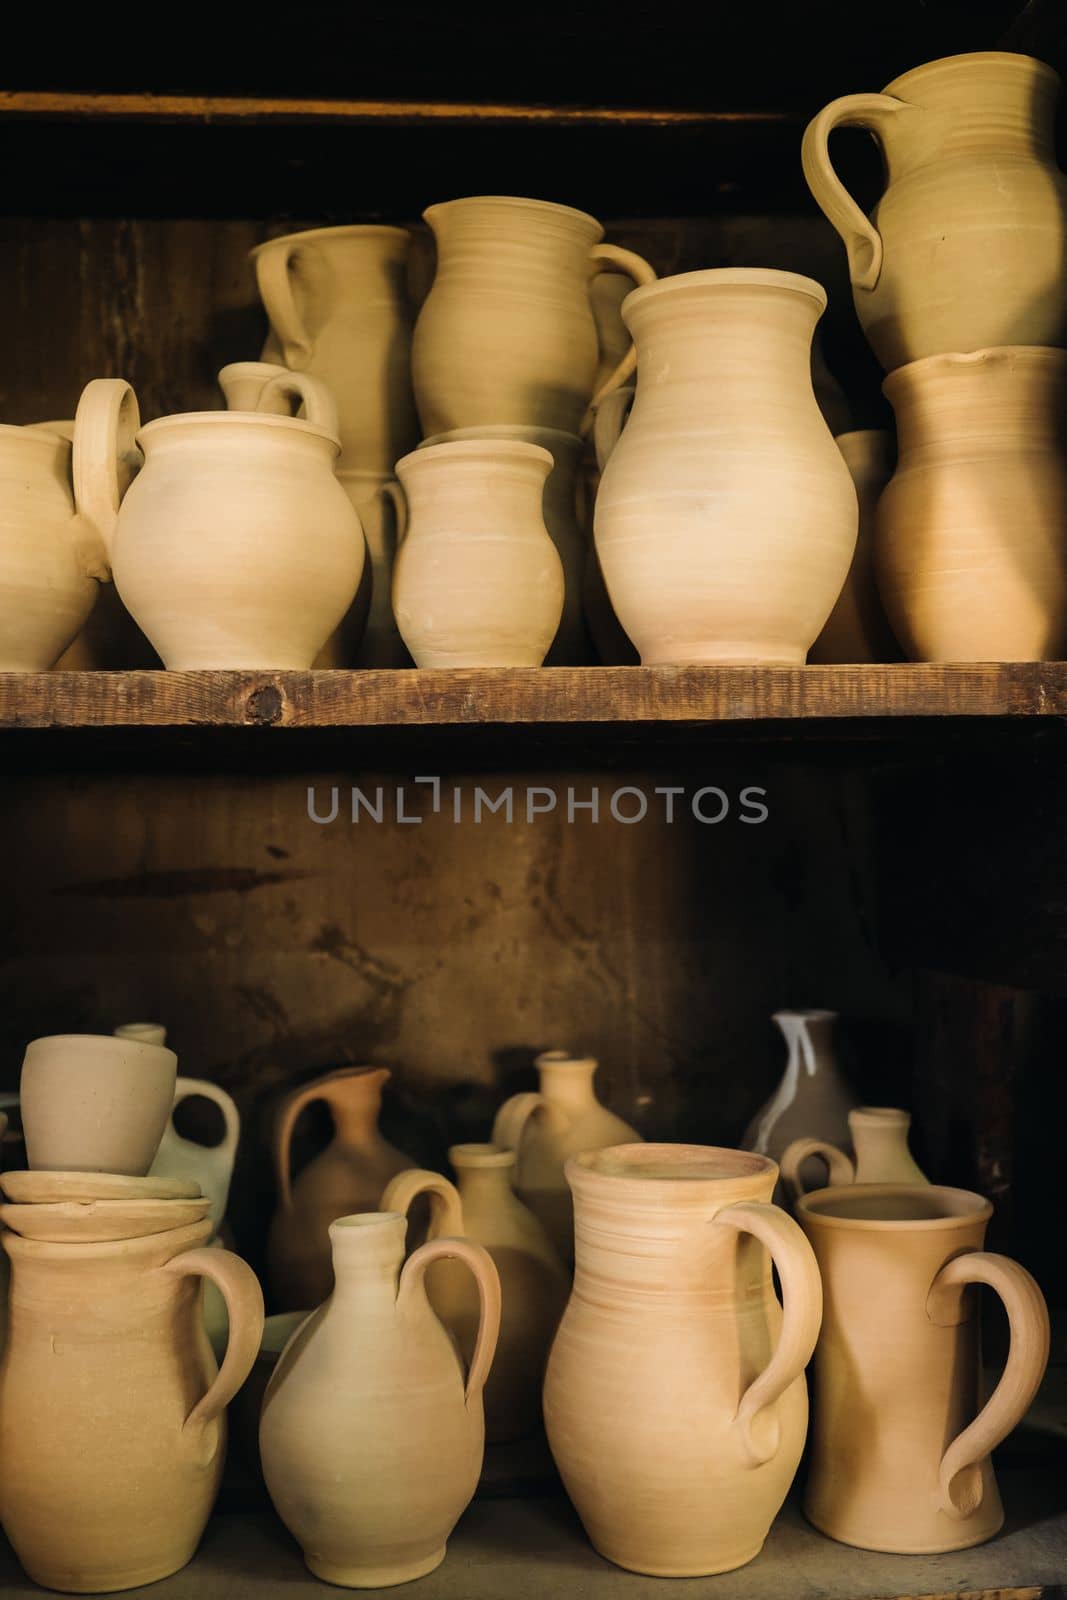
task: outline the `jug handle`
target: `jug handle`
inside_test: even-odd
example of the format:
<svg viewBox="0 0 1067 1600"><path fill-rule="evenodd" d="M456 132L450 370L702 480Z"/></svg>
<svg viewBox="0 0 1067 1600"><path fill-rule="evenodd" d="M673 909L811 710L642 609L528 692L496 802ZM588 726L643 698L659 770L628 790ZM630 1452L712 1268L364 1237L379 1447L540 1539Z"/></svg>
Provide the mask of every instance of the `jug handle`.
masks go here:
<svg viewBox="0 0 1067 1600"><path fill-rule="evenodd" d="M237 1108L231 1096L219 1086L207 1080L179 1077L177 1081L171 1115L171 1123L173 1128L173 1112L186 1098L201 1097L211 1101L219 1107L224 1120L224 1138L218 1145L209 1148L223 1157L228 1158L236 1153L240 1131L240 1120ZM175 1130L175 1137L182 1138Z"/></svg>
<svg viewBox="0 0 1067 1600"><path fill-rule="evenodd" d="M259 293L272 327L281 344L286 362L290 367L297 368L310 361L314 353L314 344L301 319L293 294L290 273L292 262L301 253L310 250L308 244L293 244L285 249L263 249L255 256L255 269Z"/></svg>
<svg viewBox="0 0 1067 1600"><path fill-rule="evenodd" d="M735 1421L750 1466L761 1466L772 1459L780 1446L780 1428L777 1416L767 1411L803 1372L814 1351L822 1320L822 1282L814 1253L799 1225L775 1204L754 1202L729 1205L718 1211L713 1223L752 1235L767 1249L779 1275L782 1293L783 1321L776 1346L768 1366L750 1383L740 1401ZM757 1426L761 1414L766 1414L764 1426Z"/></svg>
<svg viewBox="0 0 1067 1600"><path fill-rule="evenodd" d="M781 1176L794 1204L806 1191L800 1176L801 1167L808 1158L816 1157L824 1161L827 1167L827 1186L847 1186L856 1182L856 1173L854 1163L844 1152L832 1144L812 1138L798 1138L791 1142L784 1152L779 1163Z"/></svg>
<svg viewBox="0 0 1067 1600"><path fill-rule="evenodd" d="M275 1143L275 1174L282 1206L286 1211L292 1208L291 1180L289 1160L292 1133L298 1117L308 1105L320 1100L328 1101L328 1094L320 1081L294 1092L281 1108L276 1128Z"/></svg>
<svg viewBox="0 0 1067 1600"><path fill-rule="evenodd" d="M337 437L339 424L337 407L331 391L319 380L304 372L293 372L279 368L276 376L267 380L260 392L255 408L257 413L276 414L273 402L282 397L302 404L307 421Z"/></svg>
<svg viewBox="0 0 1067 1600"><path fill-rule="evenodd" d="M212 1422L236 1395L248 1376L261 1346L264 1322L264 1300L258 1278L246 1262L231 1252L213 1247L204 1247L183 1252L171 1258L161 1269L175 1276L196 1276L210 1279L220 1291L225 1301L229 1319L229 1334L222 1366L207 1391L188 1414L184 1425L186 1429Z"/></svg>
<svg viewBox="0 0 1067 1600"><path fill-rule="evenodd" d="M978 1416L947 1446L939 1467L940 1510L954 1519L966 1518L980 1507L983 1496L982 1460L1019 1424L1040 1386L1048 1360L1050 1341L1049 1315L1041 1290L1028 1271L1010 1258L990 1252L974 1251L955 1256L939 1271L930 1289L926 1307L928 1318L938 1326L953 1326L964 1320L960 1293L967 1284L985 1284L999 1295L1007 1313L1010 1331L1009 1353L1001 1378Z"/></svg>
<svg viewBox="0 0 1067 1600"><path fill-rule="evenodd" d="M598 470L602 473L620 437L636 392L634 386L624 386L611 392L595 407L593 415L593 443Z"/></svg>
<svg viewBox="0 0 1067 1600"><path fill-rule="evenodd" d="M381 491L385 499L389 501L393 508L396 528L396 547L399 548L408 531L409 517L407 501L403 488L398 480L390 478L381 485Z"/></svg>
<svg viewBox="0 0 1067 1600"><path fill-rule="evenodd" d="M558 1107L553 1105L539 1092L531 1091L513 1095L499 1108L494 1121L490 1142L501 1149L517 1151L529 1118L536 1113L543 1112L548 1127L557 1132L563 1132L570 1126L570 1118Z"/></svg>
<svg viewBox="0 0 1067 1600"><path fill-rule="evenodd" d="M604 270L615 270L631 278L637 286L656 282L658 275L649 262L635 252L611 244L599 243L590 250L590 277ZM637 358L635 347L632 342L623 358L595 392L579 431L583 437L588 434L597 408L607 395L624 383L636 370Z"/></svg>
<svg viewBox="0 0 1067 1600"><path fill-rule="evenodd" d="M835 99L819 112L806 128L802 142L802 165L806 181L817 204L845 243L849 264L851 282L855 288L872 291L879 281L883 259L883 241L877 230L842 184L831 163L828 145L830 133L839 126L858 126L871 130L884 146L884 129L901 110L907 109L907 103L885 94L854 94Z"/></svg>
<svg viewBox="0 0 1067 1600"><path fill-rule="evenodd" d="M423 1280L428 1268L437 1260L454 1259L466 1264L473 1276L479 1292L480 1314L477 1336L467 1376L464 1399L467 1406L480 1395L488 1377L498 1340L501 1311L501 1292L499 1276L491 1255L481 1246L463 1238L443 1237L425 1242L409 1257L400 1274L397 1302L408 1298L420 1287L426 1295Z"/></svg>
<svg viewBox="0 0 1067 1600"><path fill-rule="evenodd" d="M465 1231L462 1204L458 1190L447 1178L435 1172L419 1169L409 1169L396 1174L387 1185L379 1200L379 1210L383 1212L396 1212L406 1217L413 1201L421 1194L428 1194L431 1198L430 1237L463 1235Z"/></svg>
<svg viewBox="0 0 1067 1600"><path fill-rule="evenodd" d="M81 392L76 412L73 437L72 468L75 511L94 533L96 549L87 553L90 565L88 575L107 582L111 576L111 549L120 506L127 488L144 461L135 439L141 423L135 391L124 379L92 379Z"/></svg>

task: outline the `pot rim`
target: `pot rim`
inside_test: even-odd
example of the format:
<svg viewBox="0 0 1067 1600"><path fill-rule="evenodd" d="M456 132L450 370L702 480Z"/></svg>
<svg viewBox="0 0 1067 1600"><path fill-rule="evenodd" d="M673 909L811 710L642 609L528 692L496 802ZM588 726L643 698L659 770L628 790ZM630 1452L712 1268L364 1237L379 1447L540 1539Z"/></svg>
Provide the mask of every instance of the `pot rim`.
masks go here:
<svg viewBox="0 0 1067 1600"><path fill-rule="evenodd" d="M499 1169L513 1167L516 1163L516 1152L485 1142L462 1142L450 1146L447 1153L452 1166L458 1170L462 1167L468 1170L477 1169Z"/></svg>
<svg viewBox="0 0 1067 1600"><path fill-rule="evenodd" d="M965 70L972 65L1013 65L1034 75L1048 77L1058 86L1061 81L1060 74L1049 64L1025 53L1004 51L980 51L960 53L935 59L918 65L895 77L881 92L897 96L901 86L929 76L936 72L941 73Z"/></svg>
<svg viewBox="0 0 1067 1600"><path fill-rule="evenodd" d="M401 477L401 469L436 461L482 461L539 464L545 468L545 477L555 466L554 457L547 449L520 439L480 437L418 447L397 460L394 471Z"/></svg>
<svg viewBox="0 0 1067 1600"><path fill-rule="evenodd" d="M550 438L575 448L580 448L583 442L578 435L553 427L530 424L499 423L495 424L473 425L438 432L423 439L416 447L417 451L445 443L456 443L480 439L510 440L514 439L529 443L535 442L533 435Z"/></svg>
<svg viewBox="0 0 1067 1600"><path fill-rule="evenodd" d="M71 440L43 424L32 423L23 425L13 424L0 424L0 435L9 436L17 436L22 439L29 437L33 441L53 445L59 444L69 451L73 449Z"/></svg>
<svg viewBox="0 0 1067 1600"><path fill-rule="evenodd" d="M912 1114L903 1108L883 1106L863 1105L853 1107L849 1113L849 1117L860 1118L884 1126L910 1124Z"/></svg>
<svg viewBox="0 0 1067 1600"><path fill-rule="evenodd" d="M83 1051L94 1052L103 1057L114 1057L115 1053L138 1053L143 1056L156 1057L155 1065L165 1067L168 1071L172 1064L176 1067L178 1059L176 1052L169 1047L109 1034L83 1033L68 1033L59 1035L41 1036L28 1042L24 1054L24 1065L35 1046L76 1046Z"/></svg>
<svg viewBox="0 0 1067 1600"><path fill-rule="evenodd" d="M161 429L207 423L211 426L247 426L283 428L320 438L335 446L335 453L339 453L341 448L339 436L322 427L302 419L264 412L215 410L205 411L180 412L154 419L140 428L135 437L138 444L146 436Z"/></svg>
<svg viewBox="0 0 1067 1600"><path fill-rule="evenodd" d="M283 245L291 248L298 243L351 235L367 238L376 236L404 239L410 243L411 235L407 228L393 225L379 224L343 224L318 226L277 236L261 242L249 250L248 259L253 260L263 252Z"/></svg>
<svg viewBox="0 0 1067 1600"><path fill-rule="evenodd" d="M851 1231L898 1232L903 1230L921 1233L964 1229L979 1221L988 1221L993 1215L993 1203L977 1193L951 1186L916 1183L830 1185L803 1195L794 1204L798 1219L807 1218L814 1225ZM820 1209L823 1204L855 1205L888 1197L912 1197L935 1203L941 1196L954 1198L966 1203L965 1209L946 1212L938 1216L914 1218L864 1217L838 1215Z"/></svg>
<svg viewBox="0 0 1067 1600"><path fill-rule="evenodd" d="M809 276L781 269L757 267L722 267L696 270L664 277L634 289L622 302L623 320L647 299L693 289L739 286L782 290L804 295L813 300L825 311L828 301L827 291L822 284Z"/></svg>
<svg viewBox="0 0 1067 1600"><path fill-rule="evenodd" d="M429 224L431 215L452 206L476 203L514 207L518 206L555 215L568 215L593 226L602 235L604 231L604 224L590 213L566 204L529 197L494 194L481 194L477 195L460 196L444 201L433 203L422 212L422 219Z"/></svg>
<svg viewBox="0 0 1067 1600"><path fill-rule="evenodd" d="M683 1190L693 1193L698 1187L718 1193L728 1185L764 1178L773 1183L779 1173L778 1164L770 1157L736 1148L687 1143L639 1142L606 1147L569 1156L565 1163L565 1174L572 1189L585 1183L610 1184L614 1192L633 1198L641 1195L660 1200L668 1195L679 1196ZM658 1164L661 1169L650 1173L640 1170Z"/></svg>

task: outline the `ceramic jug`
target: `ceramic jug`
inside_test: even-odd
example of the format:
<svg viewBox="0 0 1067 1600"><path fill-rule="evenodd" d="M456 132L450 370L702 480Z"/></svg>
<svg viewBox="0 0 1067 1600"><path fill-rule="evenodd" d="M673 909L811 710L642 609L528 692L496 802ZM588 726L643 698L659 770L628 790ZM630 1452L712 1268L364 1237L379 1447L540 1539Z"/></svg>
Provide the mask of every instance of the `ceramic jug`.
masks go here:
<svg viewBox="0 0 1067 1600"><path fill-rule="evenodd" d="M804 1369L815 1345L821 1314L820 1277L810 1248L793 1220L769 1202L778 1169L767 1157L685 1144L647 1144L596 1151L572 1157L566 1164L575 1204L576 1256L574 1288L549 1357L544 1392L545 1423L553 1456L588 1535L598 1552L621 1567L656 1576L696 1576L732 1570L756 1556L791 1484L803 1449L808 1411ZM783 1287L781 1306L772 1289L772 1260Z"/></svg>
<svg viewBox="0 0 1067 1600"><path fill-rule="evenodd" d="M20 1098L28 1167L32 1169L72 1172L94 1172L146 1176L155 1155L173 1103L178 1057L165 1047L107 1035L75 1034L43 1037L30 1042L25 1051L20 1080Z"/></svg>
<svg viewBox="0 0 1067 1600"><path fill-rule="evenodd" d="M338 1217L355 1210L374 1208L389 1178L414 1164L384 1139L378 1129L382 1090L391 1075L387 1068L342 1068L293 1091L282 1104L275 1128L273 1152L279 1202L269 1233L268 1259L272 1289L279 1311L317 1307L329 1293L333 1282L329 1226ZM290 1172L290 1142L297 1119L307 1106L318 1100L327 1104L334 1124L334 1136L329 1146L292 1179Z"/></svg>
<svg viewBox="0 0 1067 1600"><path fill-rule="evenodd" d="M795 1139L781 1157L781 1176L794 1204L804 1191L799 1169L811 1158L817 1157L826 1163L829 1185L840 1186L856 1183L895 1183L922 1184L928 1181L914 1160L908 1147L909 1113L899 1108L865 1107L854 1108L847 1114L855 1160L837 1146L814 1138Z"/></svg>
<svg viewBox="0 0 1067 1600"><path fill-rule="evenodd" d="M808 278L772 270L731 268L681 274L633 292L622 311L637 345L639 378L632 412L603 470L595 511L596 546L607 589L620 622L646 664L706 662L802 664L842 589L855 548L858 511L853 482L815 400L811 377L811 338L827 301L823 287Z"/></svg>
<svg viewBox="0 0 1067 1600"><path fill-rule="evenodd" d="M260 1426L260 1451L265 1481L278 1514L302 1546L307 1567L322 1580L344 1587L373 1588L406 1582L434 1570L444 1558L447 1538L473 1494L481 1471L484 1440L482 1393L493 1359L500 1313L500 1286L488 1253L465 1240L440 1238L422 1245L402 1267L406 1228L400 1215L374 1213L341 1218L330 1226L336 1286L330 1298L290 1339L267 1386ZM428 1267L448 1257L463 1262L476 1281L482 1309L473 1357L466 1375L453 1342L428 1302L424 1281Z"/></svg>
<svg viewBox="0 0 1067 1600"><path fill-rule="evenodd" d="M400 633L418 667L540 667L558 630L564 606L564 576L560 558L546 528L542 506L546 480L554 465L549 451L518 439L471 438L417 450L396 463L403 494L397 497L400 547L393 580L393 607Z"/></svg>
<svg viewBox="0 0 1067 1600"><path fill-rule="evenodd" d="M563 1051L546 1051L534 1060L539 1074L539 1091L512 1095L498 1110L492 1132L492 1144L516 1152L515 1186L520 1197L541 1222L562 1261L570 1265L574 1259L573 1205L564 1167L571 1154L640 1141L642 1136L598 1101L593 1083L598 1064L594 1058L574 1057Z"/></svg>
<svg viewBox="0 0 1067 1600"><path fill-rule="evenodd" d="M879 496L892 475L896 452L893 433L883 430L858 430L838 435L835 441L844 458L856 488L859 507L858 533L854 556L846 581L817 640L809 652L808 661L817 664L886 662L900 659L900 648L889 625L877 587L875 560L876 510Z"/></svg>
<svg viewBox="0 0 1067 1600"><path fill-rule="evenodd" d="M240 1117L233 1099L224 1089L210 1081L177 1076L171 1117L166 1124L158 1150L149 1170L151 1175L163 1177L189 1177L199 1184L201 1193L210 1200L210 1217L215 1232L221 1227L225 1214L240 1134ZM211 1146L183 1137L174 1126L173 1112L185 1099L201 1097L215 1103L222 1115L224 1131L220 1142Z"/></svg>
<svg viewBox="0 0 1067 1600"><path fill-rule="evenodd" d="M406 1214L414 1198L425 1193L432 1201L429 1237L463 1236L485 1248L499 1273L502 1301L500 1332L496 1355L484 1394L486 1437L491 1442L518 1439L537 1431L541 1421L541 1388L547 1354L570 1290L570 1278L540 1222L512 1191L515 1153L489 1144L461 1144L449 1149L457 1187L439 1174L425 1171L407 1171L392 1179L382 1196L380 1209ZM469 1274L459 1263L445 1261L431 1267L425 1280L431 1305L456 1338L464 1360L471 1361L479 1322L478 1294Z"/></svg>
<svg viewBox="0 0 1067 1600"><path fill-rule="evenodd" d="M410 234L405 229L372 224L312 229L267 241L252 251L259 291L272 328L263 352L265 361L282 360L290 369L308 372L325 383L338 402L342 470L390 475L397 458L414 447L419 435L409 372L413 315L406 278Z"/></svg>
<svg viewBox="0 0 1067 1600"><path fill-rule="evenodd" d="M632 252L602 243L603 227L595 218L569 207L518 197L483 196L459 199L430 207L423 215L433 233L438 255L433 285L417 319L411 356L415 395L424 435L465 427L509 423L578 433L593 395L598 362L597 331L590 300L590 281L607 266L639 283L653 282L656 275L647 262ZM600 385L599 394L624 381L635 365L632 348Z"/></svg>
<svg viewBox="0 0 1067 1600"><path fill-rule="evenodd" d="M828 104L808 126L801 149L805 175L814 198L845 243L857 314L873 350L887 371L938 353L974 351L992 345L1060 345L1067 339L1067 292L1062 267L1067 250L1067 180L1055 165L1054 124L1060 78L1049 66L1027 55L987 52L938 59L898 76L881 94L850 94ZM882 147L889 180L869 220L839 181L829 158L828 135L839 125L868 128Z"/></svg>
<svg viewBox="0 0 1067 1600"><path fill-rule="evenodd" d="M205 1248L211 1224L206 1220L182 1228L108 1243L43 1243L6 1232L2 1239L12 1267L9 1338L0 1373L0 1521L28 1575L43 1587L80 1593L126 1589L158 1581L190 1561L209 1516L221 1479L226 1443L225 1407L247 1377L258 1348L263 1326L263 1299L251 1268L226 1252ZM212 1279L228 1301L231 1334L222 1369L217 1369L199 1319L200 1281Z"/></svg>
<svg viewBox="0 0 1067 1600"><path fill-rule="evenodd" d="M989 1454L1022 1419L1044 1375L1049 1346L1049 1316L1037 1284L1017 1262L981 1249L992 1206L979 1195L945 1187L878 1184L816 1191L799 1199L796 1214L815 1251L824 1288L825 1316L816 1352L812 1453L804 1505L808 1520L830 1537L861 1548L912 1554L964 1549L987 1540L1001 1527L1004 1514ZM973 1285L986 1284L1002 1299L1010 1328L1010 1350L1001 1380L983 1407L978 1307Z"/></svg>
<svg viewBox="0 0 1067 1600"><path fill-rule="evenodd" d="M1067 651L1067 425L1062 404L1067 382L1067 353L1056 349L1006 348L930 357L892 372L883 386L896 414L899 444L898 467L878 502L876 556L880 589L891 624L906 654L913 660L986 661L1062 659Z"/></svg>
<svg viewBox="0 0 1067 1600"><path fill-rule="evenodd" d="M838 1013L823 1009L775 1012L772 1019L785 1040L787 1051L784 1072L775 1090L749 1123L740 1146L780 1162L787 1148L799 1137L816 1138L825 1144L844 1145L850 1140L849 1115L856 1101L838 1065L833 1036ZM818 1167L813 1162L805 1169L813 1184L818 1176ZM783 1204L786 1196L785 1185L780 1185L775 1198Z"/></svg>

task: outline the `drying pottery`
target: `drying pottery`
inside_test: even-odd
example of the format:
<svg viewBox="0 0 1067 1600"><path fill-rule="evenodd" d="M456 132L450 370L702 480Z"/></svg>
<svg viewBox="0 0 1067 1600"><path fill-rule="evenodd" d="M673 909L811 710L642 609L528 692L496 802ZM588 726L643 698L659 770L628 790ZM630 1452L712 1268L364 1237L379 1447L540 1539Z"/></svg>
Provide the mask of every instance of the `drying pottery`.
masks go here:
<svg viewBox="0 0 1067 1600"><path fill-rule="evenodd" d="M266 361L243 361L228 364L218 371L217 381L225 399L227 409L231 411L257 412L261 410L280 415L288 416L293 414L293 404L285 394L272 388L264 398L263 391L279 374L279 363ZM305 409L301 403L295 414L299 416Z"/></svg>
<svg viewBox="0 0 1067 1600"><path fill-rule="evenodd" d="M309 373L326 384L338 402L342 470L389 475L397 458L414 447L419 434L411 387L410 354L413 315L405 277L411 236L402 228L355 225L308 230L268 241L252 251L258 286L272 328L263 352L266 361L281 359L288 368Z"/></svg>
<svg viewBox="0 0 1067 1600"><path fill-rule="evenodd" d="M109 1243L45 1243L8 1233L2 1238L12 1266L8 1347L0 1371L0 1521L30 1578L47 1588L83 1593L124 1589L154 1582L181 1568L192 1557L216 1497L225 1454L225 1407L247 1376L260 1341L263 1309L258 1283L247 1265L223 1251L205 1249L211 1225L206 1221L159 1234ZM212 1277L228 1301L232 1331L225 1361L218 1372L200 1323L200 1278Z"/></svg>
<svg viewBox="0 0 1067 1600"><path fill-rule="evenodd" d="M1062 402L1067 380L1067 353L1054 349L1004 348L932 357L891 373L883 387L896 413L900 454L896 471L877 503L877 559L880 589L889 619L906 653L915 660L1060 660L1067 651L1067 423Z"/></svg>
<svg viewBox="0 0 1067 1600"><path fill-rule="evenodd" d="M846 578L855 548L858 516L855 487L813 396L810 340L827 301L823 288L811 279L773 270L730 268L683 274L640 289L627 298L622 312L636 342L640 375L632 411L604 467L593 518L599 561L615 613L646 664L703 662L801 664L829 615ZM600 454L608 447L601 425Z"/></svg>
<svg viewBox="0 0 1067 1600"><path fill-rule="evenodd" d="M880 94L851 94L829 103L807 127L801 151L805 175L814 198L845 243L857 315L875 354L888 371L933 354L1002 345L1058 345L1067 338L1067 294L1061 265L1067 252L1067 181L1054 161L1054 124L1060 78L1048 65L1026 55L989 52L936 59L898 77ZM890 178L869 220L838 179L827 151L830 132L841 125L867 127L882 147Z"/></svg>
<svg viewBox="0 0 1067 1600"><path fill-rule="evenodd" d="M201 1198L198 1185L192 1181L128 1176L104 1172L52 1171L15 1171L0 1175L0 1190L12 1201L20 1204L81 1203L97 1200L180 1200Z"/></svg>
<svg viewBox="0 0 1067 1600"><path fill-rule="evenodd" d="M425 435L482 424L520 424L578 433L593 393L598 364L597 330L590 301L590 282L605 266L640 283L654 282L655 272L639 255L601 242L604 228L595 218L569 207L524 198L494 196L465 198L432 206L423 214L434 235L438 260L433 285L416 321L411 366L418 410ZM631 348L600 384L599 394L626 380L635 365Z"/></svg>
<svg viewBox="0 0 1067 1600"><path fill-rule="evenodd" d="M554 465L549 451L514 438L473 438L417 450L396 463L403 494L398 504L401 543L393 580L393 606L399 630L418 667L500 667L541 665L559 627L564 605L564 575L559 556L546 528L542 507L545 482Z"/></svg>
<svg viewBox="0 0 1067 1600"><path fill-rule="evenodd" d="M312 1314L308 1310L275 1314L265 1318L260 1348L249 1375L232 1405L230 1415L233 1437L238 1443L246 1462L261 1476L258 1436L263 1397L282 1351L297 1328Z"/></svg>
<svg viewBox="0 0 1067 1600"><path fill-rule="evenodd" d="M76 1240L88 1243L113 1241L160 1233L202 1221L208 1214L209 1202L202 1198L186 1200L122 1200L70 1201L30 1204L0 1204L0 1223L24 1238L54 1242Z"/></svg>
<svg viewBox="0 0 1067 1600"><path fill-rule="evenodd" d="M224 1218L240 1133L240 1117L232 1097L221 1087L209 1081L179 1076L176 1081L172 1111L150 1170L151 1176L187 1178L197 1183L201 1193L209 1199L212 1225L217 1232ZM173 1122L173 1110L187 1098L202 1097L217 1105L223 1117L224 1135L218 1144L210 1146L185 1138L177 1132Z"/></svg>
<svg viewBox="0 0 1067 1600"><path fill-rule="evenodd" d="M119 1025L113 1031L115 1037L138 1040L145 1043L164 1046L167 1041L167 1031L165 1025L152 1022L134 1022Z"/></svg>
<svg viewBox="0 0 1067 1600"><path fill-rule="evenodd" d="M590 281L590 304L597 336L598 362L594 378L593 392L598 393L608 384L612 375L631 350L631 340L621 314L622 303L634 287L635 280L629 276L615 272L602 272L595 275Z"/></svg>
<svg viewBox="0 0 1067 1600"><path fill-rule="evenodd" d="M22 1067L20 1097L28 1166L58 1172L97 1172L141 1177L148 1172L162 1135L173 1099L177 1058L171 1049L107 1035L76 1034L38 1038L27 1046Z"/></svg>
<svg viewBox="0 0 1067 1600"><path fill-rule="evenodd" d="M336 1287L329 1300L289 1339L265 1395L260 1428L260 1451L265 1481L279 1516L301 1544L308 1568L324 1581L347 1587L373 1588L405 1582L431 1572L444 1558L446 1541L477 1485L484 1453L482 1390L491 1367L500 1317L500 1280L486 1251L464 1240L441 1238L422 1245L403 1266L406 1224L400 1215L375 1213L341 1218L330 1227ZM466 1376L453 1342L428 1302L424 1280L428 1267L448 1257L463 1261L477 1282L482 1312L474 1355Z"/></svg>
<svg viewBox="0 0 1067 1600"><path fill-rule="evenodd" d="M593 1083L598 1064L594 1058L571 1057L564 1051L547 1051L536 1058L540 1086L538 1092L524 1092L510 1097L498 1110L492 1132L493 1145L516 1152L515 1187L521 1199L542 1223L561 1260L570 1264L574 1259L573 1205L564 1167L569 1155L642 1140L638 1133L598 1101Z"/></svg>
<svg viewBox="0 0 1067 1600"><path fill-rule="evenodd" d="M776 1089L751 1120L741 1141L741 1148L763 1154L781 1163L785 1151L800 1137L815 1138L825 1145L846 1146L850 1138L848 1117L856 1101L838 1065L833 1038L837 1013L827 1010L777 1011L772 1019L785 1039L787 1050L785 1069ZM819 1180L820 1170L814 1162L804 1168L810 1186ZM774 1194L779 1203L784 1203L787 1191L782 1183Z"/></svg>
<svg viewBox="0 0 1067 1600"><path fill-rule="evenodd" d="M276 1124L273 1151L279 1202L269 1233L268 1258L273 1295L281 1310L317 1306L329 1293L333 1282L329 1228L334 1219L355 1211L376 1208L384 1186L394 1174L414 1164L384 1139L378 1129L382 1090L391 1075L387 1069L368 1067L337 1070L292 1092L281 1107ZM305 1108L317 1100L327 1104L334 1124L334 1140L293 1179L290 1173L290 1143L296 1121Z"/></svg>
<svg viewBox="0 0 1067 1600"><path fill-rule="evenodd" d="M929 1182L911 1155L908 1145L909 1113L898 1108L858 1107L849 1112L848 1120L855 1160L835 1145L812 1138L798 1138L788 1146L781 1159L781 1175L794 1203L804 1191L799 1169L812 1157L826 1162L828 1184L836 1187L853 1183L893 1183L920 1184Z"/></svg>
<svg viewBox="0 0 1067 1600"><path fill-rule="evenodd" d="M808 655L809 662L820 664L886 662L900 659L900 649L886 617L878 591L875 569L875 537L877 500L892 474L895 457L895 440L891 432L880 430L861 430L838 435L835 441L846 462L856 488L859 507L858 533L854 556L845 583L827 621Z"/></svg>
<svg viewBox="0 0 1067 1600"><path fill-rule="evenodd" d="M570 1278L541 1224L512 1191L515 1153L489 1144L464 1144L451 1147L448 1157L456 1173L457 1187L433 1171L408 1171L392 1179L382 1196L380 1209L406 1214L415 1197L429 1194L432 1204L429 1237L463 1236L486 1248L500 1276L502 1305L499 1341L484 1396L486 1438L492 1442L521 1438L537 1430L541 1419L541 1387L548 1350L569 1292ZM463 1360L472 1361L481 1311L476 1285L460 1262L443 1261L430 1268L425 1282L431 1305L456 1338Z"/></svg>
<svg viewBox="0 0 1067 1600"><path fill-rule="evenodd" d="M597 1551L621 1567L657 1576L693 1576L733 1570L757 1555L794 1476L804 1444L809 1409L803 1371L815 1345L821 1314L821 1291L815 1258L795 1222L769 1202L778 1168L765 1157L710 1146L632 1145L574 1156L566 1164L575 1204L576 1258L574 1288L550 1354L544 1390L544 1415L550 1446L568 1492ZM771 1285L772 1260L782 1287L781 1306Z"/></svg>
<svg viewBox="0 0 1067 1600"><path fill-rule="evenodd" d="M986 1541L1003 1525L1003 1510L989 1455L1022 1419L1044 1375L1049 1346L1049 1318L1039 1287L1014 1260L981 1250L992 1206L979 1195L939 1186L877 1185L819 1190L798 1200L797 1215L815 1251L826 1295L825 1318L816 1353L812 1451L804 1508L809 1521L832 1538L863 1548L911 1554L958 1550ZM993 1288L1006 1309L1012 1339L1002 1379L984 1406L980 1402L982 1375L976 1283Z"/></svg>

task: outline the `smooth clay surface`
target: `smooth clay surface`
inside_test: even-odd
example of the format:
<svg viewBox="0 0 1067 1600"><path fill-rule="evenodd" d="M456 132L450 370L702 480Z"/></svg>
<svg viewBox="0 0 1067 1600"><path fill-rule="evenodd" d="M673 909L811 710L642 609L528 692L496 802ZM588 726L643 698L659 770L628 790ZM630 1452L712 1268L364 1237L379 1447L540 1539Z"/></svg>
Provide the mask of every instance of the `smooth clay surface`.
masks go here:
<svg viewBox="0 0 1067 1600"><path fill-rule="evenodd" d="M21 1073L20 1098L28 1166L58 1172L85 1172L142 1177L148 1172L170 1113L176 1080L177 1056L165 1047L107 1035L74 1034L38 1038L27 1045Z"/></svg>

